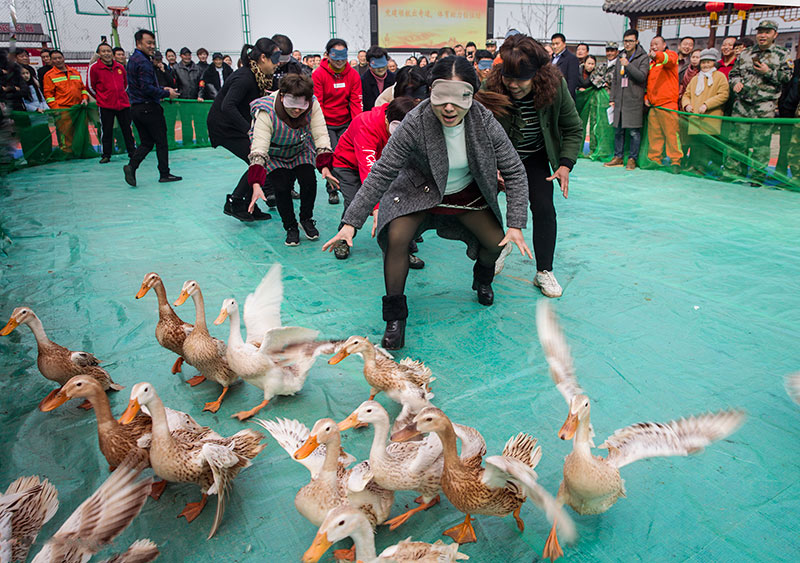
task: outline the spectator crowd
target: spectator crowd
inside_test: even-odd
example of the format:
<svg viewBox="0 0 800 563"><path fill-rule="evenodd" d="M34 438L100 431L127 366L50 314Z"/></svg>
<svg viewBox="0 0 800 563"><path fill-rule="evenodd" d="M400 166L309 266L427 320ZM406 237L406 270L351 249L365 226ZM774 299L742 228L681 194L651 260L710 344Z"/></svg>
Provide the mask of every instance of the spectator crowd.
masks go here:
<svg viewBox="0 0 800 563"><path fill-rule="evenodd" d="M723 119L718 117L759 119L799 117L798 68L787 50L776 43L779 28L774 21L760 20L753 38L724 37L720 50L699 47L693 37L681 37L674 52L663 37L654 37L648 46L640 45L637 30L626 30L621 43L608 41L604 61L589 53L590 47L583 42L572 49L563 34L557 32L543 48L563 76L573 99L605 89L610 102L587 117L590 152L597 146L595 128L605 109L614 133L613 157L605 166L634 169L640 164L639 149L646 142L646 159L677 172L686 170L731 180L746 178L753 184L763 183L773 132L780 132L777 171L785 175L791 166L794 177L800 176L797 128ZM333 148L357 114L393 100L397 81L405 88L422 86L436 60L450 56L465 57L483 82L493 67L502 64L496 40L488 39L480 48L473 42L449 46L396 61L380 45L358 51L354 57L338 58L329 41L323 53L302 54L286 36L279 34L272 38L282 51L269 91L279 90L281 77L296 72L313 78L315 95L320 100ZM35 69L25 48L2 54L2 101L10 110L42 113L48 109L64 109L94 101L98 104L102 136L101 163L109 163L115 143L132 157L135 152L128 55L123 48L102 43L91 62L85 83L79 72L67 64L60 49L41 50L42 65ZM156 84L164 99L201 102L214 100L235 71L246 63L219 52L184 47L179 50L153 51L144 63L155 70ZM167 142L175 141L176 121L180 123L183 144L208 144L207 107L185 102L166 114ZM55 117L61 151L71 153L74 124L67 111ZM331 203L339 199L336 190L328 189ZM511 29L505 39L519 32ZM114 122L119 128L114 138Z"/></svg>

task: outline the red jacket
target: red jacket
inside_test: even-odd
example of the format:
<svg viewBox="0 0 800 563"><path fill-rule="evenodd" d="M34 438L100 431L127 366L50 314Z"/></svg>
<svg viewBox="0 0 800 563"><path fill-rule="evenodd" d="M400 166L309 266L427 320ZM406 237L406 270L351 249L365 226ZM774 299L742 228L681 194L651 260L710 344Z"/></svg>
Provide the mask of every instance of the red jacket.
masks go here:
<svg viewBox="0 0 800 563"><path fill-rule="evenodd" d="M679 89L678 54L670 50L662 52L657 52L655 60L651 60L647 83L647 92L646 96L651 106L660 106L669 109L678 110Z"/></svg>
<svg viewBox="0 0 800 563"><path fill-rule="evenodd" d="M374 108L357 116L344 134L339 140L334 153L334 161L333 166L358 170L361 182L363 183L371 169L372 165L379 159L389 139L385 116L387 105L383 105Z"/></svg>
<svg viewBox="0 0 800 563"><path fill-rule="evenodd" d="M738 57L734 57L730 63L731 64L725 64L724 59L720 59L717 63L717 69L724 74L727 78L736 61Z"/></svg>
<svg viewBox="0 0 800 563"><path fill-rule="evenodd" d="M312 74L314 85L314 94L321 105L327 126L335 127L345 125L362 112L362 88L360 75L348 63L341 73L335 73L329 66L327 60L323 60L320 65Z"/></svg>
<svg viewBox="0 0 800 563"><path fill-rule="evenodd" d="M125 68L120 63L115 61L109 66L99 60L89 67L87 87L94 96L100 108L119 110L130 107L130 102L126 91L127 87L127 76Z"/></svg>

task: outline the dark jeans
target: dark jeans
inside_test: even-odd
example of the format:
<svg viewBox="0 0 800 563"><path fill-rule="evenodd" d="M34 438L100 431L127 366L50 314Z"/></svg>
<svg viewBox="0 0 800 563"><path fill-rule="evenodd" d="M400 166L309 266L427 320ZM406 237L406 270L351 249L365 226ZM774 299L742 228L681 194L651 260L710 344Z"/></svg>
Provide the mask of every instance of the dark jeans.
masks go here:
<svg viewBox="0 0 800 563"><path fill-rule="evenodd" d="M327 125L327 129L329 136L332 150L335 150L339 140L344 134L348 128L351 122L347 122L349 123L339 126L333 126ZM330 186L326 184L326 189L329 194L334 191ZM359 188L360 186L360 180L359 182Z"/></svg>
<svg viewBox="0 0 800 563"><path fill-rule="evenodd" d="M338 167L334 167L332 171L334 175L339 181L339 190L343 196L344 206L343 204L342 218L350 205L361 186L360 176L358 171L350 168ZM345 224L340 222L339 229Z"/></svg>
<svg viewBox="0 0 800 563"><path fill-rule="evenodd" d="M248 156L250 151L250 142L248 136L245 135L239 138L226 138L218 144L242 160L249 166L249 160ZM252 186L247 182L248 169L242 174L232 194L236 197L245 197L249 200L252 195Z"/></svg>
<svg viewBox="0 0 800 563"><path fill-rule="evenodd" d="M115 117L121 130L127 152L130 158L132 158L136 149L135 143L131 127L131 110L129 107L118 110L114 110L106 108L100 108L100 114L102 133L102 157L110 157L113 151L114 133L113 126Z"/></svg>
<svg viewBox="0 0 800 563"><path fill-rule="evenodd" d="M523 162L528 177L530 208L532 212L533 226L533 245L537 271L552 271L557 230L556 213L553 201L553 182L546 180L551 174L549 161L545 150L541 150L529 156Z"/></svg>
<svg viewBox="0 0 800 563"><path fill-rule="evenodd" d="M170 174L166 126L163 109L159 103L150 102L131 105L131 111L132 119L139 133L141 143L129 161L131 166L135 171L155 145L157 154L159 172L162 178Z"/></svg>
<svg viewBox="0 0 800 563"><path fill-rule="evenodd" d="M298 228L297 220L295 216L292 197L290 193L296 179L300 186L300 210L299 219L302 221L313 218L313 211L316 198L317 181L314 166L309 164L303 164L292 169L277 168L268 174L267 181L275 192L276 206L281 217L285 230Z"/></svg>
<svg viewBox="0 0 800 563"><path fill-rule="evenodd" d="M625 131L629 131L630 135L629 158L638 159L640 145L641 143L642 128L634 128L626 129L619 127L621 128L615 128L615 136L614 143L615 151L614 156L617 157L622 158L624 154Z"/></svg>

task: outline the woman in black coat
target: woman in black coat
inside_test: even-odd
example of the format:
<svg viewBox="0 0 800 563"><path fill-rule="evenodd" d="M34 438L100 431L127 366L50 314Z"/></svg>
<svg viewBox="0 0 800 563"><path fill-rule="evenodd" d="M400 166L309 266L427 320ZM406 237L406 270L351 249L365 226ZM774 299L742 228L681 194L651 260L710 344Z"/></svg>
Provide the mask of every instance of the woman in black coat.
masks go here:
<svg viewBox="0 0 800 563"><path fill-rule="evenodd" d="M210 140L213 147L222 146L249 165L250 142L249 133L251 123L250 102L263 96L272 89L272 76L280 58L280 48L268 38L261 38L253 45L245 45L240 56L245 64L229 76L214 101L208 115L207 124ZM252 188L247 180L247 170L245 170L234 191L226 196L224 213L246 222L268 219L272 217L255 206L252 214L248 212Z"/></svg>

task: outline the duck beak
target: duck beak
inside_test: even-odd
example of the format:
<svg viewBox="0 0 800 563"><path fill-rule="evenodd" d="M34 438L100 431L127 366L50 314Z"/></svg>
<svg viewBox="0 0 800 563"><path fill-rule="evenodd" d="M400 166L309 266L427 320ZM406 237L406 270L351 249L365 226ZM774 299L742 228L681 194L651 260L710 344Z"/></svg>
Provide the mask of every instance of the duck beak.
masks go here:
<svg viewBox="0 0 800 563"><path fill-rule="evenodd" d="M350 355L350 354L344 347L328 361L329 365L333 365L337 364Z"/></svg>
<svg viewBox="0 0 800 563"><path fill-rule="evenodd" d="M359 424L360 422L357 415L357 412L354 412L342 421L338 423L338 430L341 432L353 428Z"/></svg>
<svg viewBox="0 0 800 563"><path fill-rule="evenodd" d="M311 435L301 447L295 452L294 457L296 460L300 460L304 459L313 453L319 445L316 435Z"/></svg>
<svg viewBox="0 0 800 563"><path fill-rule="evenodd" d="M51 391L39 404L39 410L43 412L49 412L62 405L71 399L62 389L60 389Z"/></svg>
<svg viewBox="0 0 800 563"><path fill-rule="evenodd" d="M319 532L315 537L310 548L304 553L302 560L303 563L316 563L330 547L332 544L327 537L327 533Z"/></svg>
<svg viewBox="0 0 800 563"><path fill-rule="evenodd" d="M179 306L185 303L185 302L189 296L187 292L182 290L180 294L178 299L174 302L173 306Z"/></svg>
<svg viewBox="0 0 800 563"><path fill-rule="evenodd" d="M574 436L577 430L578 426L578 415L570 412L565 422L561 428L558 435L560 439L565 440L571 440Z"/></svg>
<svg viewBox="0 0 800 563"><path fill-rule="evenodd" d="M119 422L124 425L128 424L133 421L133 420L139 411L141 407L137 399L133 398L135 399L131 399L127 408L119 419Z"/></svg>
<svg viewBox="0 0 800 563"><path fill-rule="evenodd" d="M8 323L4 326L2 330L0 330L0 335L4 336L10 334L19 324L13 317L9 319Z"/></svg>
<svg viewBox="0 0 800 563"><path fill-rule="evenodd" d="M228 313L226 309L224 307L220 312L218 317L215 319L214 323L215 325L219 325L223 323L226 319L228 317Z"/></svg>
<svg viewBox="0 0 800 563"><path fill-rule="evenodd" d="M417 428L416 423L413 422L404 428L396 432L391 435L391 441L396 442L404 442L408 441L421 434L421 433Z"/></svg>
<svg viewBox="0 0 800 563"><path fill-rule="evenodd" d="M148 286L144 283L143 282L140 289L134 298L139 299L146 295L150 288L149 286Z"/></svg>

